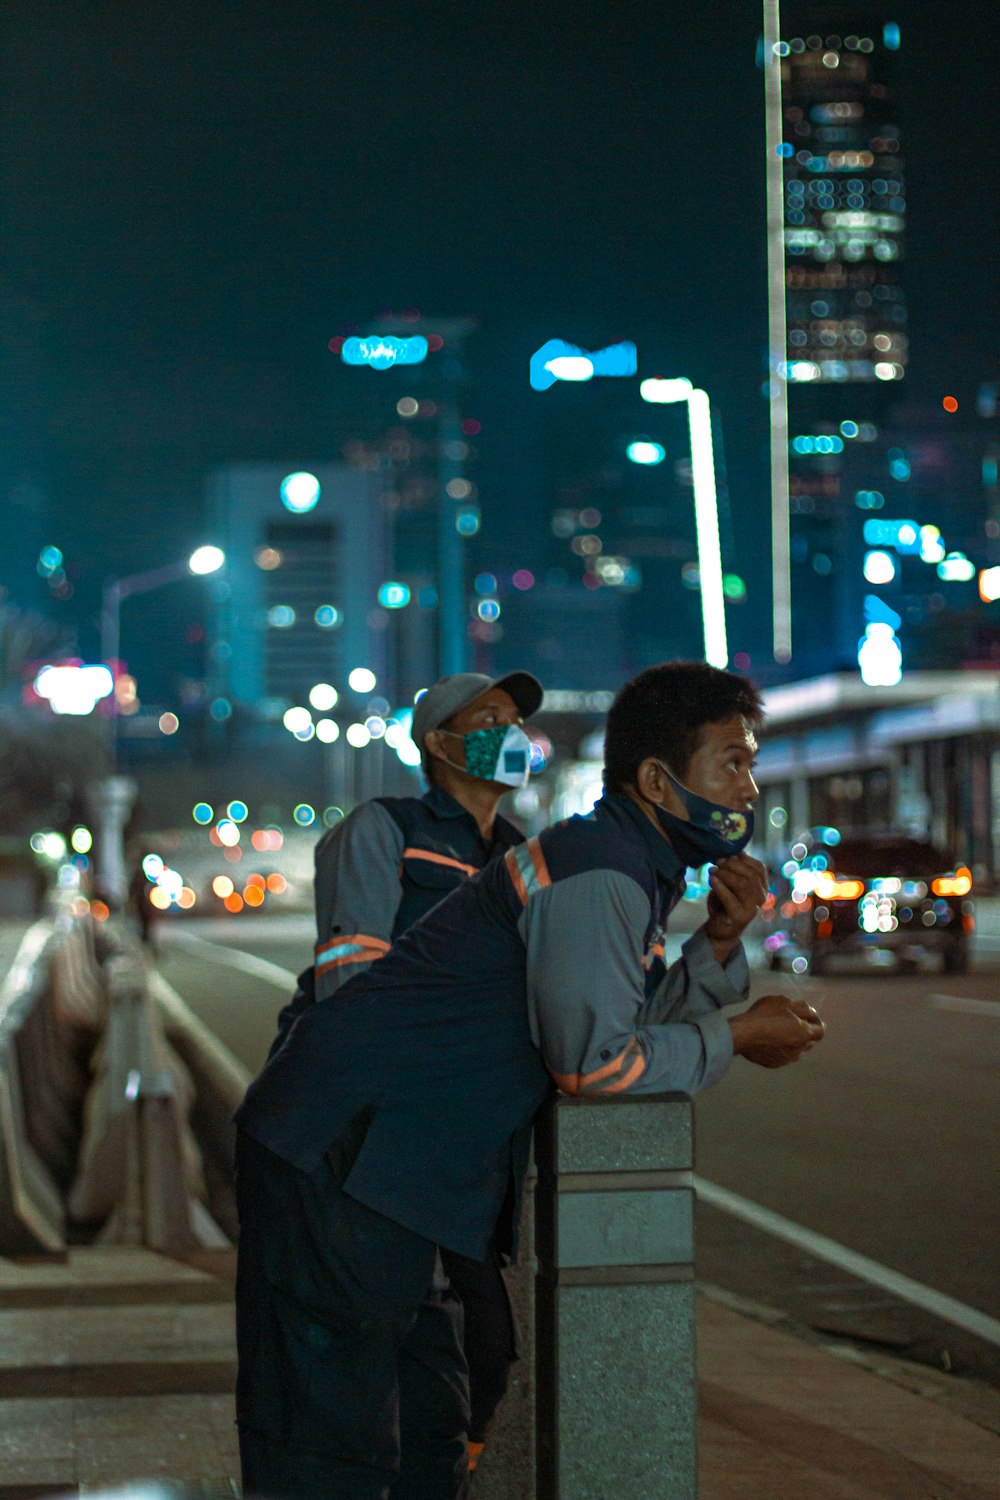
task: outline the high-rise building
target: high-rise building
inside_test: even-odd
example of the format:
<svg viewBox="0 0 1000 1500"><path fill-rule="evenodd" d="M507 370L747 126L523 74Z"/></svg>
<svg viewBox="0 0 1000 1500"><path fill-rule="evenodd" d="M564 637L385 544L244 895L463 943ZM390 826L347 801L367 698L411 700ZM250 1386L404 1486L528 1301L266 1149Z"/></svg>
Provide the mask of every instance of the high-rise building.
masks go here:
<svg viewBox="0 0 1000 1500"><path fill-rule="evenodd" d="M476 440L481 425L472 408L464 349L475 323L467 318L430 318L413 308L399 315L384 312L357 331L330 340L330 351L339 358L336 391L352 435L340 448L349 465L380 477L391 579L401 585L407 602L396 607L388 642L389 659L402 686L423 685L443 674L464 670L472 658L477 633L489 634L490 622L478 618L469 597L467 549L480 530L481 513L475 476ZM363 407L357 398L361 389L369 396Z"/></svg>
<svg viewBox="0 0 1000 1500"><path fill-rule="evenodd" d="M307 471L272 463L230 465L209 475L208 502L212 534L226 552L226 575L213 585L215 606L209 648L212 697L279 720L288 705L305 702L317 681L341 687L354 668L369 667L382 686L386 672L385 629L377 595L386 577L386 552L380 477L343 464L317 464Z"/></svg>
<svg viewBox="0 0 1000 1500"><path fill-rule="evenodd" d="M792 4L781 7L781 37L764 40L768 74L769 226L769 283L771 314L772 511L775 657L791 663L796 676L853 665L867 628L863 501L856 496L883 490L884 456L876 434L885 429L908 367L907 310L902 274L906 221L905 158L893 76L901 41L899 25L856 9Z"/></svg>
<svg viewBox="0 0 1000 1500"><path fill-rule="evenodd" d="M905 165L892 73L900 40L899 28L889 23L872 36L863 26L833 31L821 12L814 14L814 27L780 41L784 179L784 243L787 308L787 378L791 386L898 381L904 377L907 360L907 310L900 274L906 223Z"/></svg>

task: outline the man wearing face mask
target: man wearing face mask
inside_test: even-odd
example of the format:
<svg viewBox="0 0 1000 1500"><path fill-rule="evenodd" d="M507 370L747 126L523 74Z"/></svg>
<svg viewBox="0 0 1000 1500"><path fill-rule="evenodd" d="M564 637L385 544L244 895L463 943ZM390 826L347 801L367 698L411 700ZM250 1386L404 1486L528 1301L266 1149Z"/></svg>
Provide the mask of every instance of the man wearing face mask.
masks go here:
<svg viewBox="0 0 1000 1500"><path fill-rule="evenodd" d="M318 937L314 966L300 976L296 996L280 1015L276 1051L294 1020L315 1000L328 1001L350 980L382 958L394 941L469 876L523 840L524 834L496 811L503 795L528 783L531 742L521 725L540 708L542 685L528 672L515 672L494 681L478 672L442 677L417 698L411 736L421 751L428 790L422 798L378 798L362 805L322 837L315 851L315 890ZM492 1246L484 1263L442 1248L442 1264L450 1286L461 1301L470 1390L469 1467L474 1470L486 1440L488 1426L506 1390L511 1362L516 1358L516 1337L498 1250Z"/></svg>
<svg viewBox="0 0 1000 1500"><path fill-rule="evenodd" d="M651 667L620 692L608 718L604 796L591 815L548 828L470 878L397 941L384 959L340 990L337 1006L315 1005L304 1012L237 1112L241 1229L237 1308L240 1373L237 1394L245 1493L354 1499L458 1500L467 1495L466 1386L459 1331L440 1277L441 1249L484 1262L493 1246L513 1250L534 1114L554 1088L577 1094L697 1092L721 1078L736 1054L770 1068L793 1062L823 1036L822 1022L806 1004L773 994L731 1019L722 1009L747 998L749 978L739 938L767 895L763 868L743 852L752 832L753 762L762 716L759 694L747 679L694 662ZM670 912L683 894L685 867L715 860L706 922L667 971L663 941ZM291 1264L309 1368L305 1374L288 1360L285 1277Z"/></svg>
<svg viewBox="0 0 1000 1500"><path fill-rule="evenodd" d="M521 726L541 705L542 685L528 672L515 672L495 681L474 672L443 677L416 700L411 736L421 752L429 789L422 798L378 798L360 807L322 838L315 852L315 886L318 939L315 955L315 999L327 999L386 952L393 941L467 877L523 839L523 834L496 812L502 796L528 781L530 740Z"/></svg>

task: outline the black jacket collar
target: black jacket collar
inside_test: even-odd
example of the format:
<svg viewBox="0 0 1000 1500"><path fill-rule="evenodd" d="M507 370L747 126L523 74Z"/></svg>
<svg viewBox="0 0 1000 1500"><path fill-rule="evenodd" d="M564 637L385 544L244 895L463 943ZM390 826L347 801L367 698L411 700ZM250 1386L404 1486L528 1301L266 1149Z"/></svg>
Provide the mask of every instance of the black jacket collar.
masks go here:
<svg viewBox="0 0 1000 1500"><path fill-rule="evenodd" d="M437 784L432 784L421 800L438 819L450 819L463 818L467 820L479 831L473 815L456 799ZM508 820L497 814L494 822L492 844L500 843L506 849L524 841L525 835Z"/></svg>
<svg viewBox="0 0 1000 1500"><path fill-rule="evenodd" d="M665 835L659 831L630 797L617 793L605 793L596 806L595 811L599 816L608 816L641 837L659 877L675 886L683 882L686 867Z"/></svg>

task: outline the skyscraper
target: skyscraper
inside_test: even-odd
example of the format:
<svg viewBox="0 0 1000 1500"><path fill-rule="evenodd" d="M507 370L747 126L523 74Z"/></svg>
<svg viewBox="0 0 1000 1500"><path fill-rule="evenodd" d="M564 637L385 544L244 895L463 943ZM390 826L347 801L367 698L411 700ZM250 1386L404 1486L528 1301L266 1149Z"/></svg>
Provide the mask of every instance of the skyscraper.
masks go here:
<svg viewBox="0 0 1000 1500"><path fill-rule="evenodd" d="M905 236L905 170L891 66L900 42L899 28L887 23L876 38L859 29L831 32L827 26L781 41L783 118L785 284L787 297L787 378L792 385L898 381L904 377L907 359L906 304L898 270Z"/></svg>
<svg viewBox="0 0 1000 1500"><path fill-rule="evenodd" d="M373 616L379 616L378 589L385 576L386 550L379 478L342 464L317 464L308 472L273 463L233 464L208 476L208 502L214 531L227 553L226 577L214 587L215 607L210 641L211 691L215 698L245 705L276 721L290 704L304 701L315 682L330 682L342 686L352 668L369 667L381 684L386 674L384 631L372 628Z"/></svg>
<svg viewBox="0 0 1000 1500"><path fill-rule="evenodd" d="M854 496L881 488L881 467L865 480L863 457L878 450L868 444L884 423L907 366L907 310L901 274L906 222L905 161L892 75L901 40L899 26L835 8L783 6L782 35L765 37L763 61L767 73L772 454L772 500L775 658L793 658L796 674L849 664L864 633L863 520ZM772 2L767 11L773 27L779 7ZM851 449L850 483L842 454Z"/></svg>

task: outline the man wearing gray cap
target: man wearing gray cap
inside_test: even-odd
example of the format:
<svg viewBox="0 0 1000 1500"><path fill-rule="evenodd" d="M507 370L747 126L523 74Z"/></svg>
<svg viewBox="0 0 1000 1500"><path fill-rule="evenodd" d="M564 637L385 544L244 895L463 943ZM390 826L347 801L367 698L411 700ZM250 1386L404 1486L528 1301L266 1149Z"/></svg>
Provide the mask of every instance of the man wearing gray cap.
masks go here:
<svg viewBox="0 0 1000 1500"><path fill-rule="evenodd" d="M325 836L317 846L315 883L318 939L315 957L316 999L325 999L387 951L390 944L461 881L524 837L496 812L505 793L527 783L530 743L520 724L540 707L543 689L532 675L520 671L494 681L482 674L464 673L442 678L417 699L411 736L420 750L429 789L423 798L379 798L360 807Z"/></svg>
<svg viewBox="0 0 1000 1500"><path fill-rule="evenodd" d="M540 707L543 689L531 673L515 672L494 680L478 672L444 676L418 697L411 734L421 752L428 790L422 798L379 798L363 804L321 838L315 853L315 890L318 937L314 967L300 977L298 994L280 1017L278 1045L297 1016L315 1000L329 1000L346 983L384 955L395 940L466 878L522 841L524 835L496 811L502 797L528 780L530 742L520 724ZM441 1259L451 1287L462 1302L470 1387L469 1468L474 1469L486 1439L488 1425L507 1387L510 1363L516 1356L516 1339L498 1251L483 1263L444 1249Z"/></svg>

